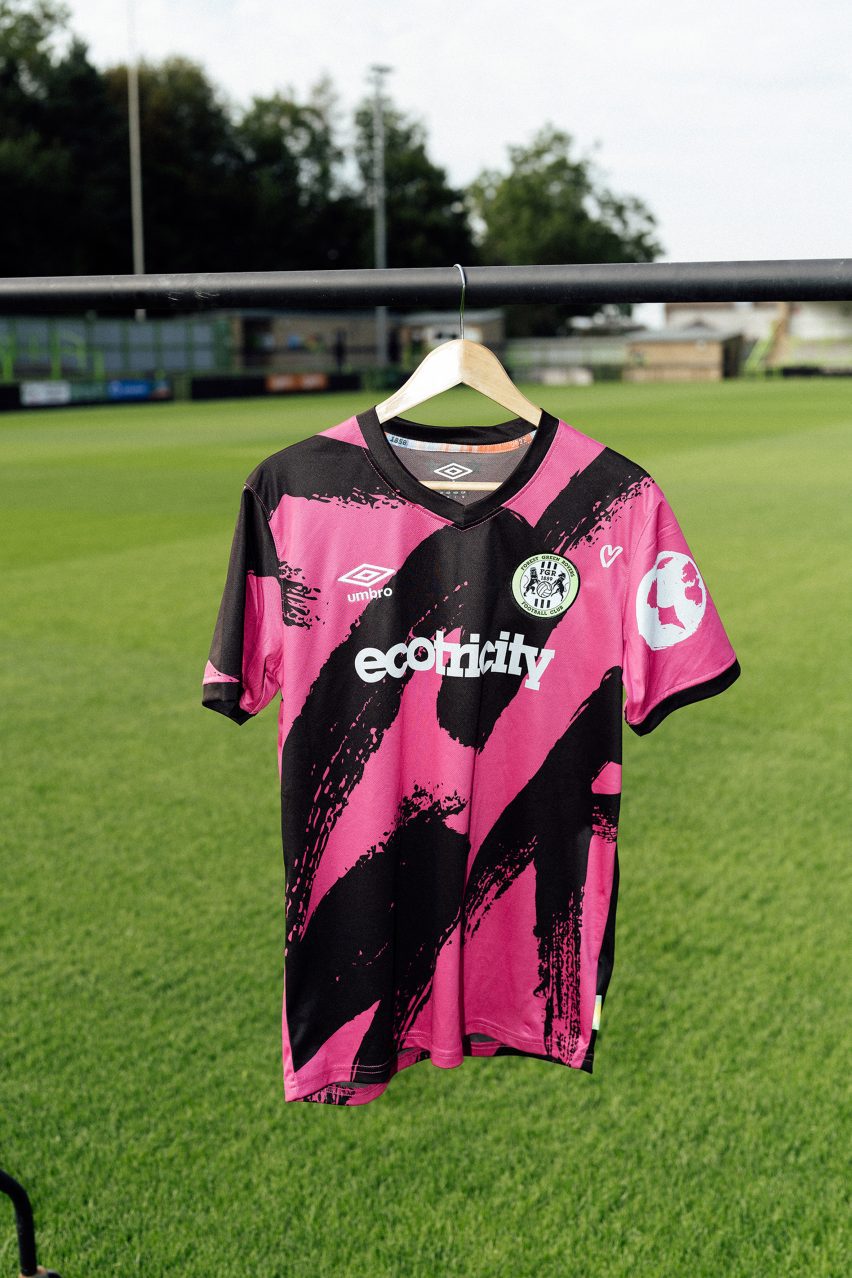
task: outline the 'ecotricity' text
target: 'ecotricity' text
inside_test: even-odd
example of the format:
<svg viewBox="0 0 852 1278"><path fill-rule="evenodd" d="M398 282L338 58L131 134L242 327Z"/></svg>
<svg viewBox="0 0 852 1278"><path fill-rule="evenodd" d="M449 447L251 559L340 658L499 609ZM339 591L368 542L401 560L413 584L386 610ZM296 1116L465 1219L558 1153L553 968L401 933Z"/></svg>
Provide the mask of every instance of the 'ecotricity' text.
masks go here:
<svg viewBox="0 0 852 1278"><path fill-rule="evenodd" d="M419 670L435 669L441 676L460 677L478 677L486 672L518 675L526 669L525 687L538 692L542 675L555 654L555 649L538 649L525 643L523 634L501 631L497 641L488 640L480 645L478 634L471 634L469 643L446 642L443 630L438 630L433 638L417 636L406 643L401 641L384 651L374 647L364 647L355 656L355 668L361 679L367 682L375 682L387 675L401 677L406 669Z"/></svg>

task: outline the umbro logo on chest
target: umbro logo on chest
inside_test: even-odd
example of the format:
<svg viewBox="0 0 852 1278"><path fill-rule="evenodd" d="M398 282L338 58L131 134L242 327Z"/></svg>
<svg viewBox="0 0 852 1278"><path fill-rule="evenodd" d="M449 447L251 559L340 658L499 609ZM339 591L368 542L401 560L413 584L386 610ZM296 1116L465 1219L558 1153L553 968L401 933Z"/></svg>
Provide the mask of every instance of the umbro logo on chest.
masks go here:
<svg viewBox="0 0 852 1278"><path fill-rule="evenodd" d="M380 585L396 572L396 569L390 568L369 563L362 563L340 576L336 580L361 588L347 593L348 602L356 602L393 595L392 587Z"/></svg>

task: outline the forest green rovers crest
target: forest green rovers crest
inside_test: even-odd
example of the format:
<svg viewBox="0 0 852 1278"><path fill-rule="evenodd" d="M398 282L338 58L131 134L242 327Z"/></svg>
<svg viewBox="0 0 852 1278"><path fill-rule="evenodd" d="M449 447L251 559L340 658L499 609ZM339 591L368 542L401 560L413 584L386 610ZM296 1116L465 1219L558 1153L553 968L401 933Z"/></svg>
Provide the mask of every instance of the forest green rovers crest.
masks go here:
<svg viewBox="0 0 852 1278"><path fill-rule="evenodd" d="M576 599L580 584L579 572L574 564L562 555L551 553L539 553L528 557L518 565L514 572L511 583L513 599L526 614L541 617L553 617L566 611Z"/></svg>

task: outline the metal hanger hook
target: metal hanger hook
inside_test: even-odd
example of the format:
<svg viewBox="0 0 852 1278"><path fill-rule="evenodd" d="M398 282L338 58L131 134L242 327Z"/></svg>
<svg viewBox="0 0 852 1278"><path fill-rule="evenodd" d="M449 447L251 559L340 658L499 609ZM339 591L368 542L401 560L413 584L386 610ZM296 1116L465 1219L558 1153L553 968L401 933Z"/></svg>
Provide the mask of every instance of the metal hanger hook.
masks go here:
<svg viewBox="0 0 852 1278"><path fill-rule="evenodd" d="M463 267L458 263L453 264L458 268L461 274L462 286L460 302L460 339L464 341L464 309L466 282L466 277Z"/></svg>

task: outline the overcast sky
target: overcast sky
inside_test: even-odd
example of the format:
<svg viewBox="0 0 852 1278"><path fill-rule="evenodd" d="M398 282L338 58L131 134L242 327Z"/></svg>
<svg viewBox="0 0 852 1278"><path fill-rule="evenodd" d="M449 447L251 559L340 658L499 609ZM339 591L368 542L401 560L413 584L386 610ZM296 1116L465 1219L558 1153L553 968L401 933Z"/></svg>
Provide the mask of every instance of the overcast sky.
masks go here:
<svg viewBox="0 0 852 1278"><path fill-rule="evenodd" d="M376 61L392 66L385 88L397 107L425 123L431 159L445 168L452 184L465 185L484 167L506 168L508 144L526 144L547 121L573 135L575 156L592 155L604 184L618 194L639 196L652 209L666 261L832 257L849 255L852 212L852 2L844 0L771 3L767 0L580 0L434 0L422 7L379 0L315 0L302 4L275 0L134 0L137 51L152 59L179 52L198 61L236 104L247 105L252 95L291 90L301 99L325 71L338 89L344 122L369 87L369 66ZM97 66L127 59L128 0L69 0L73 29L84 37ZM641 308L640 318L653 323L658 307Z"/></svg>

